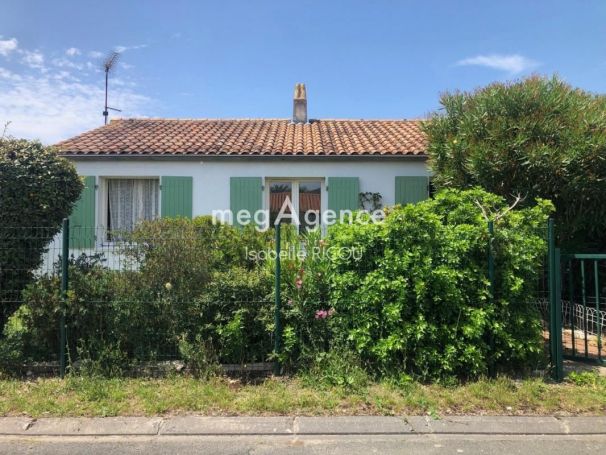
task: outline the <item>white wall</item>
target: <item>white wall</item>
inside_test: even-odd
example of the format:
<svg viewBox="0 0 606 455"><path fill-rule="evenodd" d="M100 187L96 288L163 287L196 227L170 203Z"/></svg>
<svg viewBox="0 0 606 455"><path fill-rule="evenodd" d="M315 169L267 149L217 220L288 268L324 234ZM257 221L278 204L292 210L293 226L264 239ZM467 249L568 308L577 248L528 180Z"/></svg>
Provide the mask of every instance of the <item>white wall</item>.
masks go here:
<svg viewBox="0 0 606 455"><path fill-rule="evenodd" d="M193 216L212 214L212 210L224 210L230 208L230 177L296 178L359 177L360 192L380 192L385 206L394 204L395 176L427 176L431 175L424 161L367 160L338 162L300 161L237 160L231 161L168 161L84 160L74 162L80 175L93 175L99 177L121 176L128 177L193 176ZM120 258L112 254L112 245L99 244L90 250L70 250L70 255L77 256L81 253L91 254L102 251L110 268L121 268ZM61 238L59 234L52 243L49 252L45 256L40 272L51 270L52 264L58 260L61 249ZM100 213L105 207L101 200L104 196L101 191L97 191L97 226L103 224ZM324 189L322 196L323 211L326 207L327 195Z"/></svg>
<svg viewBox="0 0 606 455"><path fill-rule="evenodd" d="M247 177L282 178L297 177L304 178L359 177L360 192L380 192L385 206L394 204L395 176L429 176L430 173L424 161L368 160L329 161L281 161L253 159L249 160L219 161L152 161L100 160L94 161L84 160L74 162L80 175L137 177L142 176L156 177L165 176L193 176L193 216L210 214L212 210L230 209L230 177Z"/></svg>

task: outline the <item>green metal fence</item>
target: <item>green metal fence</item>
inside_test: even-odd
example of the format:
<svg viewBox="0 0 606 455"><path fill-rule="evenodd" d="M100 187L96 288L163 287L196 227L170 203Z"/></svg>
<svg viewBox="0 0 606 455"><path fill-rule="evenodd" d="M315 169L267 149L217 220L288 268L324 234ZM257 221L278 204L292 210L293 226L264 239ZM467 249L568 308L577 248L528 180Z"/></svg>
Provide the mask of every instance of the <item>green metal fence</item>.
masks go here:
<svg viewBox="0 0 606 455"><path fill-rule="evenodd" d="M563 347L565 358L605 364L606 360L604 356L602 336L606 325L606 299L604 299L604 288L602 284L606 282L606 254L572 254L561 254L561 277L562 285L561 294Z"/></svg>
<svg viewBox="0 0 606 455"><path fill-rule="evenodd" d="M567 359L589 363L606 364L606 360L604 356L603 335L606 329L606 289L603 285L606 281L606 254L597 254L561 252L556 246L553 221L550 221L548 254L549 276L548 290L549 300L549 344L555 380L562 380L564 376L563 361Z"/></svg>
<svg viewBox="0 0 606 455"><path fill-rule="evenodd" d="M269 281L260 284L257 291L238 288L236 283L205 297L191 289L213 272L206 267L206 257L195 258L193 254L217 250L214 246L202 245L196 250L196 242L202 242L195 235L154 233L148 237L134 239L123 233L73 226L65 219L60 233L55 229L0 228L0 291L1 327L5 326L10 316L32 320L41 329L34 339L17 340L27 344L32 355L27 361L36 366L36 371L64 375L69 366L80 368L87 362L114 363L147 371L157 363L167 370L184 359L186 342L198 349L208 341L204 334L217 327L222 327L227 338L241 336L242 340L233 340L234 347L222 358L211 359L229 368L244 364L251 370L264 368L274 346L279 350L279 343L274 341L274 332L266 330L273 321L273 284ZM259 330L241 334L235 324L229 325L232 309L238 317L256 319L252 326ZM149 262L160 254L165 264ZM27 302L27 314L16 310ZM188 281L179 282L181 272L188 275ZM125 358L112 358L118 353ZM38 258L28 262L23 258Z"/></svg>
<svg viewBox="0 0 606 455"><path fill-rule="evenodd" d="M68 365L84 360L92 347L81 343L82 339L99 340L102 347L95 346L97 361L104 355L112 355L110 348L117 346L124 355L141 363L182 359L181 338L200 332L200 326L223 323L202 316L210 308L219 314L228 304L242 309L243 318L252 309L258 312L266 327L273 326L272 330L245 334L246 345L226 359L220 359L225 363L254 363L274 359L274 373L280 374L284 368L279 362L282 351L282 319L286 296L280 292L283 288L280 249L285 243L284 233L279 226L274 230L274 246L277 258L273 264L273 282L260 294L231 294L233 289L204 300L184 289L175 297L175 292L179 287L176 271L203 266L203 260L190 264L191 257L182 255L184 242L197 241L190 238L160 236L132 240L120 233L72 226L65 219L61 235L49 230L19 230L0 227L0 234L4 239L0 252L2 262L0 296L5 320L23 301L23 287L19 285L35 277L46 286L28 295L29 299L54 308L55 312L35 314L31 317L48 317L52 324L44 338L45 349L38 360L58 362L60 375L64 374ZM559 252L555 247L552 221L548 227L539 227L541 237L548 239L548 256L537 265L538 282L535 295L527 296L525 302L531 305L534 300L546 323L545 329L556 379L561 377L563 324L580 327L579 319L573 319L558 297L561 281ZM594 281L581 277L583 288L594 286L596 301L584 293L572 292L583 308L583 328L595 329L599 348L597 356L601 361L601 326L588 316L589 310L601 305L599 282L604 282L598 272ZM499 269L494 223L487 222L486 276L490 284L490 297L493 301L501 296L497 278ZM166 275L142 274L143 259L161 248L168 261L167 269L175 268L175 273ZM32 254L42 248L44 252L40 261L26 270L13 266L12 256ZM564 261L604 261L606 257L585 258L575 255L564 256ZM126 287L118 300L112 299L111 290L117 286ZM78 306L76 289L85 291L89 299ZM581 357L592 358L591 350L584 349ZM117 329L129 335L127 339L116 336ZM83 274L94 277L88 282L82 279ZM495 375L494 365L490 364L489 373ZM196 269L192 272L203 274L209 271ZM574 348L570 355L579 356L579 351ZM593 337L587 332L588 347ZM581 272L584 266L578 266L575 270Z"/></svg>

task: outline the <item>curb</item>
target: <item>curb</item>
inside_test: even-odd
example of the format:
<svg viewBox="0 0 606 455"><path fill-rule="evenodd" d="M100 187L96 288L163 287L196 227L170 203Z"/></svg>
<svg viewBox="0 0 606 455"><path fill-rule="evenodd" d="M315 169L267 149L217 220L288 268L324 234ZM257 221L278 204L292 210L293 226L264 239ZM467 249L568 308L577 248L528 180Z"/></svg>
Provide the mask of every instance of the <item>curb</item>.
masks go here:
<svg viewBox="0 0 606 455"><path fill-rule="evenodd" d="M606 417L559 417L547 416L539 417L517 416L459 416L436 419L425 416L386 417L382 416L316 417L231 417L177 416L168 418L156 417L50 418L33 419L22 417L0 417L0 436L229 436L246 435L281 436L334 435L390 435L449 434L506 435L606 435Z"/></svg>

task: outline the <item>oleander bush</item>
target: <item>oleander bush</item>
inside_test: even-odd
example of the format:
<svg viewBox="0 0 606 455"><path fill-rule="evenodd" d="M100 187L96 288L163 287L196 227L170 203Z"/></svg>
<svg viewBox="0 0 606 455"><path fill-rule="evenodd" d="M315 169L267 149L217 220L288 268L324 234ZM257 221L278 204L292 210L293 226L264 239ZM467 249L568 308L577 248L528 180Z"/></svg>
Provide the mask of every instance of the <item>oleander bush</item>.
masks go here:
<svg viewBox="0 0 606 455"><path fill-rule="evenodd" d="M522 205L533 205L535 198L549 199L554 203L557 234L562 245L572 251L586 250L603 251L606 246L606 151L606 97L573 87L556 77L549 78L535 76L510 83L494 83L472 92L445 93L440 100L443 109L423 125L428 138L428 153L436 187L464 189L479 186L512 201L518 194L523 197Z"/></svg>

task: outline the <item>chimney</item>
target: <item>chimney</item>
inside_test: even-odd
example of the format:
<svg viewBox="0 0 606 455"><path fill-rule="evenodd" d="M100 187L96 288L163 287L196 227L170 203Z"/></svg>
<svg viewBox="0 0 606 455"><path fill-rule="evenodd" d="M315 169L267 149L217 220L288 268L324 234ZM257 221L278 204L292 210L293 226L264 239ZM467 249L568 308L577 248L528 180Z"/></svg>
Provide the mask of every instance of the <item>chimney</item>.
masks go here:
<svg viewBox="0 0 606 455"><path fill-rule="evenodd" d="M305 84L297 83L295 87L293 103L293 123L307 123L307 102L306 89Z"/></svg>

